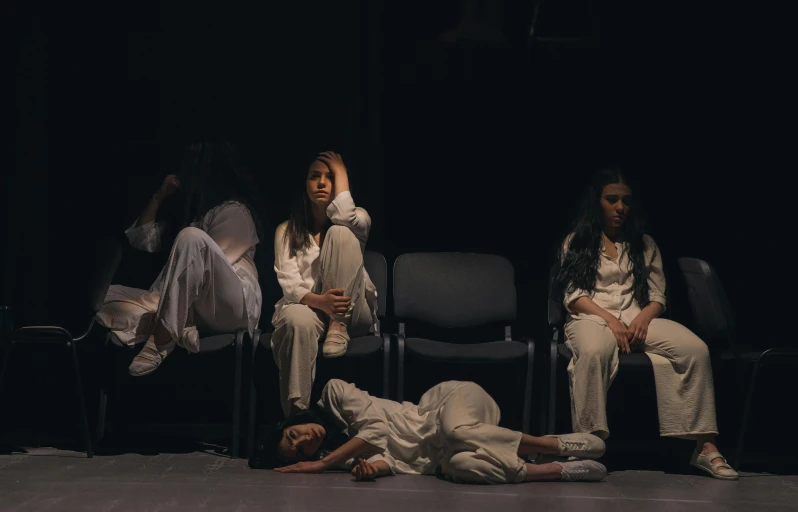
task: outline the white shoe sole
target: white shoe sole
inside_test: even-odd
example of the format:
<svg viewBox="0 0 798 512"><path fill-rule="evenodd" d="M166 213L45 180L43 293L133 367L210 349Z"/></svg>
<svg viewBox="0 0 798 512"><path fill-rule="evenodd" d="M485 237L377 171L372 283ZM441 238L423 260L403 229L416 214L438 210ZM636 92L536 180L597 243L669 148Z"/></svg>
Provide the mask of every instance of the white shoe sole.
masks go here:
<svg viewBox="0 0 798 512"><path fill-rule="evenodd" d="M708 474L713 478L721 480L731 481L735 481L739 480L739 476L727 476L718 474L710 470L703 466L697 464L691 463L691 467L692 466L703 471Z"/></svg>

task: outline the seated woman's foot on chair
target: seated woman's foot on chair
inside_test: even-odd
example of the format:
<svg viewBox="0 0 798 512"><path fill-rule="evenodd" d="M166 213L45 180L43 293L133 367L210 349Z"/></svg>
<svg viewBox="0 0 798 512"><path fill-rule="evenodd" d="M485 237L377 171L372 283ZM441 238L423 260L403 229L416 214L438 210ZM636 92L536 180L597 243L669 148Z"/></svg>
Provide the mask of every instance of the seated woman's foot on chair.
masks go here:
<svg viewBox="0 0 798 512"><path fill-rule="evenodd" d="M724 457L723 457L714 443L709 441L699 441L691 457L691 465L707 473L714 478L724 480L739 480L739 474L729 465Z"/></svg>
<svg viewBox="0 0 798 512"><path fill-rule="evenodd" d="M168 355L173 351L176 345L175 341L171 341L171 336L166 328L159 322L153 335L148 340L140 352L133 360L129 368L129 372L131 376L142 376L154 372Z"/></svg>
<svg viewBox="0 0 798 512"><path fill-rule="evenodd" d="M327 358L331 358L343 356L346 352L348 347L348 343L350 339L346 325L334 320L331 320L323 345L323 355Z"/></svg>

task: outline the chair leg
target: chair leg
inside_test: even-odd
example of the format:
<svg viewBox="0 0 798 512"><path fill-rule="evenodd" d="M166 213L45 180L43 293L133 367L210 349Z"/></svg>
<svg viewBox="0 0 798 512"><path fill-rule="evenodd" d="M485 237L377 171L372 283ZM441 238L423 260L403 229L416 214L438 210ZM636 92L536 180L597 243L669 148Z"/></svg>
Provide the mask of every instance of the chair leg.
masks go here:
<svg viewBox="0 0 798 512"><path fill-rule="evenodd" d="M102 348L101 361L102 366L98 406L98 411L95 442L96 445L104 438L107 415L108 395L109 378L113 378L113 359L108 358L111 332L106 335L104 344Z"/></svg>
<svg viewBox="0 0 798 512"><path fill-rule="evenodd" d="M96 442L98 443L104 437L107 406L107 400L108 396L104 385L102 385L100 391L98 407L98 412L96 432Z"/></svg>
<svg viewBox="0 0 798 512"><path fill-rule="evenodd" d="M15 343L13 340L9 340L5 352L2 364L2 368L0 370L0 395L2 395L3 386L5 374L7 369L8 365Z"/></svg>
<svg viewBox="0 0 798 512"><path fill-rule="evenodd" d="M524 393L524 400L522 422L522 431L527 434L530 434L532 395L532 389L534 362L534 344L532 341L528 341L527 366Z"/></svg>
<svg viewBox="0 0 798 512"><path fill-rule="evenodd" d="M383 334L383 385L382 398L386 399L390 399L390 334Z"/></svg>
<svg viewBox="0 0 798 512"><path fill-rule="evenodd" d="M397 401L401 403L404 397L404 355L405 357L404 335L398 336L397 351Z"/></svg>
<svg viewBox="0 0 798 512"><path fill-rule="evenodd" d="M88 458L92 458L93 454L91 436L87 416L84 395L80 376L80 372L77 354L77 350L74 342L68 342L68 347L70 347L72 352L73 365L75 373L76 387L80 408L83 435L84 439L84 444Z"/></svg>
<svg viewBox="0 0 798 512"><path fill-rule="evenodd" d="M763 354L759 356L755 362L752 375L750 379L745 401L741 422L740 429L738 436L733 463L738 470L740 468L745 436L748 426L755 390L756 381Z"/></svg>
<svg viewBox="0 0 798 512"><path fill-rule="evenodd" d="M260 343L260 335L257 330L255 336L252 341L252 351L250 355L250 361L249 384L250 385L249 396L248 430L247 435L247 456L251 459L255 452L257 419L257 392L254 379L255 369L255 355Z"/></svg>
<svg viewBox="0 0 798 512"><path fill-rule="evenodd" d="M242 370L243 348L243 331L239 331L236 336L235 345L236 354L234 392L234 402L232 442L232 448L231 455L234 460L239 457L240 426L241 404Z"/></svg>
<svg viewBox="0 0 798 512"><path fill-rule="evenodd" d="M558 349L556 341L553 341L550 346L549 363L548 408L547 415L547 430L549 434L555 434L556 424L557 372L557 365Z"/></svg>

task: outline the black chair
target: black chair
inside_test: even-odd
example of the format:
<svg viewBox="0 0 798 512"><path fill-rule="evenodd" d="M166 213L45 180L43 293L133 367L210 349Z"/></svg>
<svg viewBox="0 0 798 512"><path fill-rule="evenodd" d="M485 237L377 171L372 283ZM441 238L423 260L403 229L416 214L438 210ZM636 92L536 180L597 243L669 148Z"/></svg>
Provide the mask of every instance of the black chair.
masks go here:
<svg viewBox="0 0 798 512"><path fill-rule="evenodd" d="M14 348L17 343L22 344L55 345L64 347L70 352L75 375L76 388L80 411L84 444L88 458L93 458L93 451L79 366L76 343L85 339L92 330L95 323L95 316L102 306L104 299L121 259L121 249L119 244L115 239L108 238L97 242L93 271L88 282L89 299L87 311L89 319L87 329L79 336L75 337L65 328L58 326L37 326L23 327L14 331L9 338L0 376L0 394L2 393L4 377Z"/></svg>
<svg viewBox="0 0 798 512"><path fill-rule="evenodd" d="M566 311L563 303L564 297L563 292L554 284L554 279L560 267L559 263L554 263L549 275L548 316L549 327L551 332L549 356L549 371L547 419L547 430L549 434L554 434L556 429L557 401L557 390L559 366L567 365L573 356L571 352L565 344L564 326L566 319ZM644 353L636 352L629 354L619 353L619 373L633 371L642 377L649 378L653 384L653 366L648 356Z"/></svg>
<svg viewBox="0 0 798 512"><path fill-rule="evenodd" d="M745 436L749 424L751 411L755 395L757 379L761 369L767 366L790 364L798 367L798 348L794 347L772 348L759 350L741 344L736 340L734 319L728 299L717 273L711 265L705 261L694 258L679 258L678 263L687 285L688 297L693 313L696 329L702 338L708 345L715 358L732 359L739 368L753 367L747 390L733 463L739 469L743 452Z"/></svg>
<svg viewBox="0 0 798 512"><path fill-rule="evenodd" d="M232 370L233 384L233 393L232 400L233 410L231 422L232 429L230 450L231 458L238 458L240 450L241 417L243 356L245 339L249 337L245 329L240 329L233 333L218 334L199 338L200 349L196 356L211 354L215 359L226 352L232 356L234 362ZM124 344L115 336L109 333L106 342L106 349L114 348L111 354L107 356L109 372L103 382L101 389L98 418L97 435L98 440L104 437L108 397L111 382L116 382L117 399L119 399L119 379L129 379L128 384L140 379L164 378L164 374L170 370L169 366L175 363L177 354L173 354L163 364L152 376L138 377L127 377L127 366L141 348L141 344L133 347ZM122 422L127 426L130 423L126 420Z"/></svg>
<svg viewBox="0 0 798 512"><path fill-rule="evenodd" d="M397 338L398 344L397 401L404 400L405 353L429 361L463 364L485 363L494 364L526 360L522 430L529 433L531 417L532 383L534 360L534 342L530 340L513 341L510 323L515 321L517 311L514 267L510 261L497 255L458 253L413 253L400 255L394 264L394 313L399 322ZM420 321L439 328L472 328L503 324L505 329L503 340L477 343L446 342L414 337L406 337L406 325L408 321Z"/></svg>
<svg viewBox="0 0 798 512"><path fill-rule="evenodd" d="M384 256L377 251L365 250L364 255L364 266L377 290L377 307L378 319L375 334L352 338L349 343L346 354L340 358L346 362L379 357L382 367L382 398L389 398L390 392L390 335L382 332L381 323L385 316L387 305L387 264ZM253 367L250 373L250 402L249 407L248 454L253 453L257 423L257 395L254 378L255 370L254 365L256 348L260 347L266 351L271 352L271 338L272 332L264 332L257 330L253 341L252 362ZM323 344L319 342L319 356L317 363L323 365L328 364L321 354Z"/></svg>

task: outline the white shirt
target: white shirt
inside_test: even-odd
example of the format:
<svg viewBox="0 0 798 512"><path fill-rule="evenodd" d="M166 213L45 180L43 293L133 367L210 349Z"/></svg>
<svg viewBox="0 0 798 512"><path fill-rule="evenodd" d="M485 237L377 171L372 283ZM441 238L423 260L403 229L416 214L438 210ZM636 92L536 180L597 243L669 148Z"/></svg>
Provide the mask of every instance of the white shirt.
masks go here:
<svg viewBox="0 0 798 512"><path fill-rule="evenodd" d="M598 316L575 312L571 307L574 301L584 296L591 298L591 300L627 325L642 311L634 299L634 277L631 271L631 263L628 256L628 243L614 243L618 254L617 259L611 257L605 252L602 244L596 282L592 292L577 288L565 294L564 304L569 314L569 321L576 319L588 319L606 326L605 321ZM643 238L645 247L643 257L646 267L645 271L648 275L649 301L660 303L665 309L666 305L665 288L666 284L662 264L662 257L656 244L650 236L644 234ZM569 235L564 244L566 250L573 235Z"/></svg>
<svg viewBox="0 0 798 512"><path fill-rule="evenodd" d="M423 395L418 405L408 402L401 403L371 396L353 385L338 379L331 379L323 390L318 406L334 415L350 438L357 437L375 446L375 452L362 456L371 463L383 459L390 467L393 474L433 474L444 453L445 441L439 429L439 411L453 393L464 386L466 382L450 381L436 385ZM347 466L353 463L349 460Z"/></svg>
<svg viewBox="0 0 798 512"><path fill-rule="evenodd" d="M284 295L276 304L272 322L276 328L281 318L284 308L290 304L299 304L302 298L309 292L319 293L321 289L320 247L311 236L311 246L291 256L290 245L285 236L287 221L278 226L275 233L275 260L274 269ZM326 212L328 217L334 225L347 226L360 242L361 250L365 250L371 223L370 217L365 209L356 206L349 190L338 194L328 206ZM366 280L365 295L373 316L372 323L376 325L377 295L376 288L364 268Z"/></svg>
<svg viewBox="0 0 798 512"><path fill-rule="evenodd" d="M254 222L248 209L243 204L236 202L227 202L208 211L200 221L192 222L191 226L205 231L221 249L242 284L250 337L258 325L261 310L262 298L257 271L254 261L255 247L259 242ZM163 222L150 222L136 227L135 223L125 231L130 244L135 248L148 252L156 252L162 249L162 236L166 227ZM163 270L150 288L150 292L156 292L159 298L163 277Z"/></svg>

